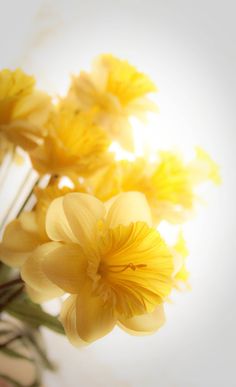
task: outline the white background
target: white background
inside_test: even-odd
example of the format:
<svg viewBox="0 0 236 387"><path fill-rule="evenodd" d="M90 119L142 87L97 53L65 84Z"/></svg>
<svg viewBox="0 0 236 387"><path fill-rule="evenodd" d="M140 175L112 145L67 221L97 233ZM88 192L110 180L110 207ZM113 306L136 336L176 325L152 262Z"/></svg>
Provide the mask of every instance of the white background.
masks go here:
<svg viewBox="0 0 236 387"><path fill-rule="evenodd" d="M151 121L150 129L152 140L159 148L177 146L187 152L195 145L200 145L208 151L221 167L223 186L211 191L208 207L200 209L197 217L185 227L190 253L188 268L191 272L192 292L174 295L174 303L166 308L167 324L155 335L141 338L129 336L117 328L108 336L85 349L74 349L64 338L45 330L45 337L51 357L57 361L60 367L57 376L46 374L45 387L234 387L236 383L235 370L235 285L236 261L235 214L235 197L236 135L235 126L236 62L235 43L236 31L235 16L236 8L235 1L187 0L126 0L108 1L83 0L52 1L0 0L0 66L13 68L19 66L36 75L40 86L55 94L65 91L69 75L89 66L92 59L99 53L110 52L128 60L150 75L159 87L157 101L160 108L160 115ZM13 183L8 185L9 192L15 187Z"/></svg>

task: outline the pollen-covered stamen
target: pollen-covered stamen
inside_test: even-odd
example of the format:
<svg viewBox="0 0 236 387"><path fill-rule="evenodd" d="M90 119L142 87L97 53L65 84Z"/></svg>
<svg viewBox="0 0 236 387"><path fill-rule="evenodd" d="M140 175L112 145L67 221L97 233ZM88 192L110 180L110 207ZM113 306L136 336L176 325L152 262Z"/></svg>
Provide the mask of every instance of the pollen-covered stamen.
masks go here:
<svg viewBox="0 0 236 387"><path fill-rule="evenodd" d="M148 266L145 264L138 264L136 265L132 263L130 263L126 265L108 265L108 271L111 272L116 273L120 273L126 271L128 269L130 269L134 271L137 269L140 269Z"/></svg>

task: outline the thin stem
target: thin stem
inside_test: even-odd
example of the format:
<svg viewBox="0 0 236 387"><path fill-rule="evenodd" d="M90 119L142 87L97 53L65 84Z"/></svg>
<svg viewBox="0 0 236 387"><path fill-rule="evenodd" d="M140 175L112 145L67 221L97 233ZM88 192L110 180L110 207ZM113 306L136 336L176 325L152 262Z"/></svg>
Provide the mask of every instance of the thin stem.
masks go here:
<svg viewBox="0 0 236 387"><path fill-rule="evenodd" d="M5 180L8 173L13 163L15 152L15 148L9 151L8 160L6 160L5 165L2 165L3 170L0 176L0 185L1 187L4 182L4 180Z"/></svg>
<svg viewBox="0 0 236 387"><path fill-rule="evenodd" d="M20 278L18 278L4 283L2 284L0 284L0 290L3 289L13 286L17 284L23 283L23 280Z"/></svg>
<svg viewBox="0 0 236 387"><path fill-rule="evenodd" d="M10 295L6 300L6 301L3 302L5 303L0 304L0 312L10 303L16 298L20 295L24 288L24 285L22 286L17 290Z"/></svg>
<svg viewBox="0 0 236 387"><path fill-rule="evenodd" d="M33 171L31 168L27 173L22 183L21 184L15 197L15 201L14 199L11 204L8 208L2 221L0 228L2 230L6 223L7 224L11 217L11 215L15 215L12 217L18 216L16 215L20 212L22 205L17 210L17 206L19 207L19 203L21 200L22 193L24 193L24 189L28 182L29 184L30 180L30 177L31 179ZM12 213L15 209L16 214L12 214Z"/></svg>
<svg viewBox="0 0 236 387"><path fill-rule="evenodd" d="M0 348L2 348L6 347L10 344L16 340L20 339L21 337L22 339L22 335L20 334L17 335L9 339L5 342L0 344Z"/></svg>

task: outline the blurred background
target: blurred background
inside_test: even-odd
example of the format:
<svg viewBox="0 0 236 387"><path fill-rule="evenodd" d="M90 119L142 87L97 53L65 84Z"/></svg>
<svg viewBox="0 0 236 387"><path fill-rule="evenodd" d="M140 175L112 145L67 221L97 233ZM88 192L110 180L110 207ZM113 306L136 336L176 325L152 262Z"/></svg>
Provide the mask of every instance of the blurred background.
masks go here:
<svg viewBox="0 0 236 387"><path fill-rule="evenodd" d="M57 374L45 374L45 387L210 387L235 386L235 358L236 338L235 329L236 317L235 304L236 240L235 236L236 224L235 186L236 144L235 112L236 88L236 26L235 21L236 3L232 0L216 1L162 0L50 0L0 0L0 67L22 67L26 72L34 74L38 81L38 86L55 95L65 93L71 75L89 67L92 60L99 54L108 52L127 60L149 75L158 86L159 92L156 98L160 111L157 117L151 117L147 132L152 146L160 149L179 148L187 155L198 145L202 146L220 166L223 182L222 186L209 192L208 206L203 206L194 219L185 226L185 234L190 252L188 261L192 291L175 295L172 303L166 307L167 324L154 336L132 337L116 328L110 335L84 349L74 349L65 338L45 330L44 334L50 356L59 366ZM9 195L15 190L15 177L7 185ZM2 209L6 204L6 193L0 200Z"/></svg>

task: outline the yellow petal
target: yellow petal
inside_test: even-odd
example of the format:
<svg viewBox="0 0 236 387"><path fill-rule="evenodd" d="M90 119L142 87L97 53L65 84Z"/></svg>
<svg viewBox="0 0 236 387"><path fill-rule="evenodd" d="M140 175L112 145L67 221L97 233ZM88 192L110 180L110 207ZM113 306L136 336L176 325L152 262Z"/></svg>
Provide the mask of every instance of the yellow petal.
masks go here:
<svg viewBox="0 0 236 387"><path fill-rule="evenodd" d="M75 295L69 297L64 301L60 315L60 320L64 327L66 335L71 343L73 345L79 347L89 344L82 340L78 334L76 324L76 304L77 296L73 296Z"/></svg>
<svg viewBox="0 0 236 387"><path fill-rule="evenodd" d="M94 238L96 238L96 233L99 221L104 218L105 212L105 208L102 202L101 202L93 196L83 193L72 193L65 195L63 203L65 214L72 231L81 245L87 245L87 243L94 243Z"/></svg>
<svg viewBox="0 0 236 387"><path fill-rule="evenodd" d="M54 200L53 200L48 209L46 217L46 231L50 239L57 241L70 242L68 243L74 242L78 242L77 238L76 238L71 229L64 211L63 204L63 197L60 197Z"/></svg>
<svg viewBox="0 0 236 387"><path fill-rule="evenodd" d="M173 276L174 276L180 271L184 263L184 260L182 256L177 252L173 249L170 248L171 253L172 251L173 259L173 267L174 265Z"/></svg>
<svg viewBox="0 0 236 387"><path fill-rule="evenodd" d="M56 285L64 290L69 293L73 293L77 294L83 286L87 275L86 272L88 261L79 245L67 244L69 245L61 245L57 248L48 253L46 259L42 263L42 268L47 277Z"/></svg>
<svg viewBox="0 0 236 387"><path fill-rule="evenodd" d="M48 95L39 91L35 91L31 94L25 96L18 100L15 106L12 116L14 120L24 119L25 118L33 124L38 125L43 125L47 119L49 113L50 107L50 99Z"/></svg>
<svg viewBox="0 0 236 387"><path fill-rule="evenodd" d="M128 333L136 335L140 334L142 335L146 334L150 334L158 330L165 322L165 315L163 306L162 304L157 306L155 310L151 313L138 316L135 316L131 318L127 319L120 317L119 320L119 326L123 329Z"/></svg>
<svg viewBox="0 0 236 387"><path fill-rule="evenodd" d="M35 233L24 230L21 223L20 219L16 219L8 224L5 230L2 241L0 245L0 258L3 262L9 266L16 267L20 267L24 262L30 253L38 246L40 242L39 237Z"/></svg>
<svg viewBox="0 0 236 387"><path fill-rule="evenodd" d="M118 195L114 201L107 204L108 210L106 221L109 228L114 228L120 225L128 226L130 223L139 222L144 222L151 227L152 223L152 220L150 208L146 199L145 195L139 192L126 192Z"/></svg>
<svg viewBox="0 0 236 387"><path fill-rule="evenodd" d="M36 219L36 213L33 211L29 212L22 212L19 217L23 229L29 232L37 234L39 230L38 231L38 227Z"/></svg>
<svg viewBox="0 0 236 387"><path fill-rule="evenodd" d="M57 249L58 243L51 242L45 244L38 247L26 261L23 265L21 269L21 275L26 284L38 292L48 295L48 298L53 298L63 294L64 292L49 280L44 273L42 269L42 262L52 250Z"/></svg>
<svg viewBox="0 0 236 387"><path fill-rule="evenodd" d="M30 298L33 302L38 303L40 304L48 301L52 299L53 298L55 298L54 294L50 293L51 294L47 294L40 292L37 291L31 287L27 285L25 286L26 290L26 291ZM57 295L60 296L60 294Z"/></svg>
<svg viewBox="0 0 236 387"><path fill-rule="evenodd" d="M157 305L162 303L164 299L168 296L173 286L173 256L158 232L154 229L148 227L146 223L141 222L137 222L126 226L120 226L109 230L102 240L103 244L100 245L102 259L99 268L103 281L110 286L115 294L115 307L119 314L128 318L135 316L153 312Z"/></svg>
<svg viewBox="0 0 236 387"><path fill-rule="evenodd" d="M86 342L90 343L104 336L110 332L113 328L117 320L111 307L105 303L101 297L93 295L91 291L91 286L87 284L83 289L77 299L76 309L77 317L76 315L77 323L77 331L80 337Z"/></svg>

